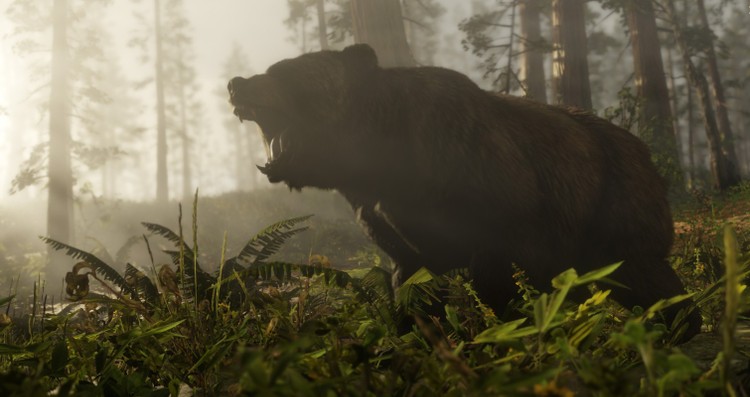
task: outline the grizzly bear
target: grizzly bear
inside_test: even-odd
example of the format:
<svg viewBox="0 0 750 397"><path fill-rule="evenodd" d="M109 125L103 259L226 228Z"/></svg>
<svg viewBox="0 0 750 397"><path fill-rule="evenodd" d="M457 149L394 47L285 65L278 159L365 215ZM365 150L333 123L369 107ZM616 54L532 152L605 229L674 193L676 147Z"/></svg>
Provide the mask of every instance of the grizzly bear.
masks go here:
<svg viewBox="0 0 750 397"><path fill-rule="evenodd" d="M239 120L253 120L261 127L269 162L259 168L271 182L284 182L292 189L311 187L337 190L349 201L371 237L392 259L397 266L393 281L397 285L423 266L437 273L467 266L481 300L501 312L516 293L512 264L520 266L537 288L546 288L553 277L572 266L582 273L623 260L623 265L610 277L623 286L613 286L612 297L627 308L648 307L658 300L685 293L681 281L666 260L673 240L673 226L664 183L651 161L648 148L633 134L589 113L484 91L465 75L440 67L380 68L373 48L361 43L338 51L321 51L278 62L261 75L233 78L229 84L230 101ZM701 317L695 311L688 317L686 337L700 331ZM666 311L668 325L679 309L690 304L685 302Z"/></svg>

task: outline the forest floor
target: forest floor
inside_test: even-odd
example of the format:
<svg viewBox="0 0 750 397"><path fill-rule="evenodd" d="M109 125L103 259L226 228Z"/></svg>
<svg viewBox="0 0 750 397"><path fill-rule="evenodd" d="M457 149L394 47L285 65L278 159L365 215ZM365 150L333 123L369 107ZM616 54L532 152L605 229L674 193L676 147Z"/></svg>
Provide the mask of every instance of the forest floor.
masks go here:
<svg viewBox="0 0 750 397"><path fill-rule="evenodd" d="M675 229L676 234L683 234L692 232L696 227L711 228L718 223L722 224L728 223L740 231L750 229L750 199L746 200L732 200L725 203L720 207L713 211L709 209L705 210L700 210L689 213L676 214ZM705 221L710 220L710 222Z"/></svg>
<svg viewBox="0 0 750 397"><path fill-rule="evenodd" d="M161 207L150 203L107 202L83 203L77 221L80 251L103 258L114 271L122 274L126 262L143 268L143 274L130 272L130 277L141 277L137 285L155 285L156 277L148 271L172 262L174 242L139 221L162 225L159 229L185 233L186 246L199 246L201 268L214 275L218 264L240 253L253 241L275 241L266 226L291 217L316 214L299 227L309 229L269 249L283 262L320 266L323 277L302 277L263 266L253 284L243 284L241 293L227 295L227 299L206 306L191 303L190 294L209 293L214 286L198 283L195 290L148 295L144 287L135 306L128 299L90 302L73 317L21 316L22 310L47 304L39 300L36 281L24 279L39 265L45 249L34 231L43 230L41 221L28 215L41 211L39 205L23 209L0 207L0 229L14 232L0 237L0 268L14 276L6 286L0 278L0 290L10 290L18 299L0 296L0 309L14 306L6 320L21 319L14 328L0 325L0 396L4 387L36 376L29 385L54 390L66 379L98 379L95 385L76 384L77 391L85 386L164 393L168 387L189 385L193 390L222 390L239 387L236 373L253 373L241 382L248 394L265 390L268 395L333 395L361 392L361 387L368 387L372 395L409 394L410 390L460 390L453 395L485 394L532 395L528 384L554 389L570 375L569 393L533 395L596 395L588 390L613 390L609 395L655 395L657 384L667 389L662 395L706 395L704 391L716 391L722 357L730 357L733 370L729 383L743 387L749 383L750 320L743 316L750 311L750 296L745 291L734 311L743 314L737 320L735 348L725 348L725 262L747 269L750 260L750 184L724 195L693 194L675 201L673 208L676 236L670 262L682 277L688 291L708 296L700 301L705 330L688 343L674 347L662 343L657 328L647 332L649 322L629 315L597 294L585 305L549 305L559 293L536 297L532 294L528 305L535 311L526 324L496 324L476 304L474 297L460 278L419 278L407 292L449 288L446 321L438 324L441 340L423 332L425 327L405 335L394 335L395 324L388 323L393 301L370 298L385 295L389 285L388 258L361 232L348 205L340 196L329 192L288 193L277 189L202 198L192 211L187 203L181 213L175 202ZM734 226L740 261L725 261L724 230L727 223ZM357 290L334 285L328 277L338 272L362 281ZM109 364L102 369L95 358L105 357ZM170 351L169 366L162 362L163 352ZM746 280L737 280L735 291L741 291ZM657 377L645 376L649 364ZM369 386L361 386L361 379L371 379ZM61 292L55 302L67 301ZM231 304L228 297L244 297ZM74 261L64 262L66 272ZM476 373L483 382L473 382Z"/></svg>
<svg viewBox="0 0 750 397"><path fill-rule="evenodd" d="M709 246L719 246L724 225L730 224L737 234L742 253L747 254L750 247L750 194L746 185L722 196L711 196L696 193L688 203L674 206L676 241L674 249L676 256L681 249L683 254L691 250L696 252ZM679 348L705 370L710 368L718 352L723 350L722 338L717 330L707 329ZM737 328L737 351L750 351L750 318L740 316ZM737 355L733 361L736 372L746 372L748 368L747 356ZM720 249L717 254L723 255Z"/></svg>

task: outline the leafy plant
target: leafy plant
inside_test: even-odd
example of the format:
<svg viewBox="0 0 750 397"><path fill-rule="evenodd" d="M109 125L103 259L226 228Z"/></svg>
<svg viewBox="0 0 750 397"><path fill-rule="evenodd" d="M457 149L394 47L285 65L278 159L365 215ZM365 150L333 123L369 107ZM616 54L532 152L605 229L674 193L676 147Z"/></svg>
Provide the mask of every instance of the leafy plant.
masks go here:
<svg viewBox="0 0 750 397"><path fill-rule="evenodd" d="M520 268L515 275L520 296L511 311L499 317L480 300L463 271L438 276L422 268L394 291L388 271L380 267L349 273L331 268L327 257L311 255L307 264L296 264L272 259L286 241L305 229L306 216L273 223L248 240L235 256L226 256L226 234L216 271L203 271L210 261L200 256L194 240L188 245L182 234L155 223L145 226L152 236L163 237L173 244L172 263L153 267L150 274L127 264L121 276L111 265L92 254L49 240L50 244L81 260L71 272L81 287L72 289L76 302L57 314L37 310L34 332L20 333L11 325L0 326L0 395L45 395L55 389L58 395L177 395L189 389L193 395L464 395L633 395L638 396L728 394L743 387L731 360L744 352L735 335L738 314L750 308L750 300L744 285L749 269L736 236L725 227L718 263L722 273L692 296L704 309L722 307L720 350L712 362L702 363L670 344L680 331L660 322L656 312L687 297L678 296L629 313L609 301L608 278L619 263L581 275L571 268L554 278L551 290L540 290L529 284ZM106 286L103 294L84 293L84 278ZM571 291L587 297L581 302L570 301ZM197 229L196 213L193 209L193 229ZM0 306L10 303L11 298L0 299Z"/></svg>

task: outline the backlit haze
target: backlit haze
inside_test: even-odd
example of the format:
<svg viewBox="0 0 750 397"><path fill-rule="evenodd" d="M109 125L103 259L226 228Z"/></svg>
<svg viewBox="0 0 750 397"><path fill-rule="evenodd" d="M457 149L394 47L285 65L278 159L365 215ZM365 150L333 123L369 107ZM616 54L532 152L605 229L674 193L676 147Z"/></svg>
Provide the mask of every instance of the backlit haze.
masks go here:
<svg viewBox="0 0 750 397"><path fill-rule="evenodd" d="M283 24L288 15L287 2L282 0L186 0L184 4L192 31L194 62L203 110L194 148L194 165L198 168L193 176L193 186L199 187L202 195L214 195L240 188L233 175L231 134L226 130L226 119L231 110L224 95L227 80L222 71L234 44L240 45L250 65L244 76L263 72L268 66L282 59L299 55L302 50L293 30ZM51 29L40 35L46 48L32 55L19 55L14 49L20 39L14 33L14 24L5 13L12 0L0 0L0 94L0 201L46 198L46 191L40 183L12 196L8 195L11 181L35 145L47 139L49 129L46 109L43 105L48 99L48 77L30 77L31 65L48 63ZM149 41L150 59L141 59L142 51L127 45L136 31L142 28L134 14L139 13L152 23L153 1L114 0L105 8L106 16L102 24L109 36L105 50L108 57L113 57L124 79L118 87L135 99L137 108L135 124L142 129L141 142L111 142L125 152L113 163L118 169L118 182L116 188L109 188L112 198L142 201L153 199L155 195L156 133L155 99L153 81L136 90L136 83L153 77L153 42ZM452 48L451 54L462 53L457 23L468 15L468 6L457 2L442 18L447 42L440 45ZM102 170L88 171L79 167L76 171L77 189L86 184L94 195L102 195L103 189ZM473 68L472 58L468 53L464 59L448 55L435 61L457 69ZM179 175L170 175L170 198L180 193ZM180 162L171 146L169 164ZM309 38L308 51L316 49L317 44ZM79 138L74 126L71 132L74 140ZM262 146L258 145L258 158L263 158ZM268 186L263 177L259 179L259 186ZM248 173L256 173L256 169L248 169ZM168 144L176 145L173 138Z"/></svg>

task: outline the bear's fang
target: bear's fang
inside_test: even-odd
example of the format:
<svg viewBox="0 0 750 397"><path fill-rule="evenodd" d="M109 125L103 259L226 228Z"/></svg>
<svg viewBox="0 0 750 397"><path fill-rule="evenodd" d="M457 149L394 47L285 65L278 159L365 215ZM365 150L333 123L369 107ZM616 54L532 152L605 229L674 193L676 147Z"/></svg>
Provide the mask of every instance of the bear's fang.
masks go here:
<svg viewBox="0 0 750 397"><path fill-rule="evenodd" d="M272 138L271 145L271 156L270 160L272 161L280 156L282 149L281 142L281 138L280 136L278 137Z"/></svg>

